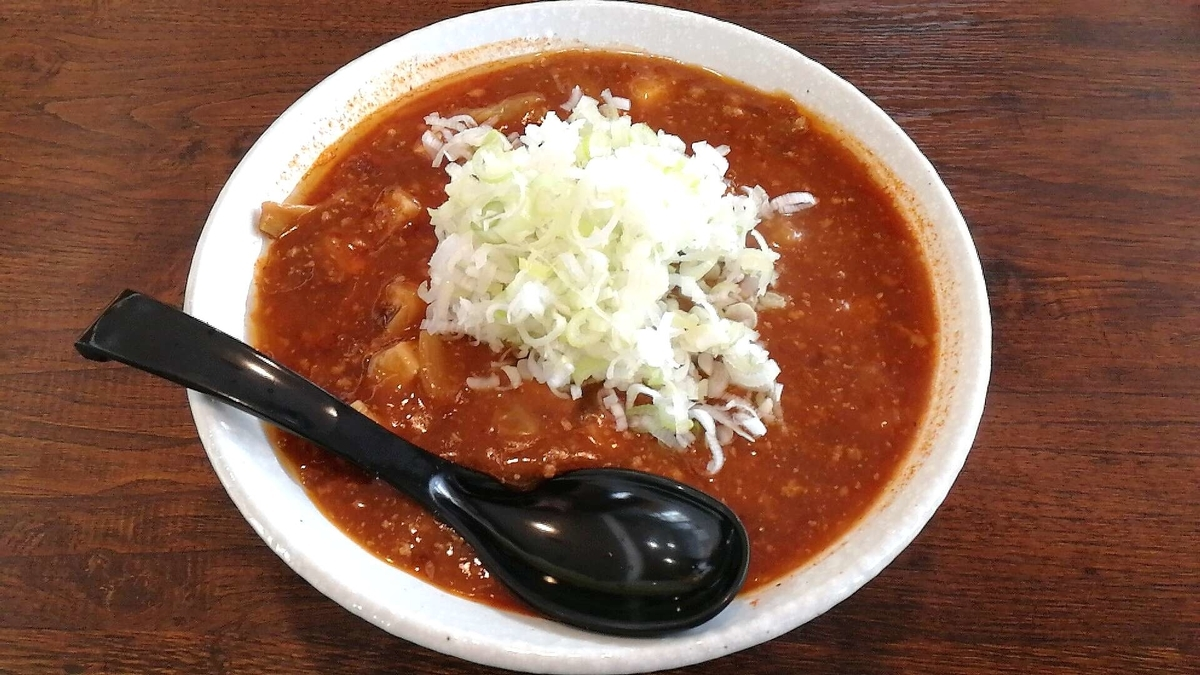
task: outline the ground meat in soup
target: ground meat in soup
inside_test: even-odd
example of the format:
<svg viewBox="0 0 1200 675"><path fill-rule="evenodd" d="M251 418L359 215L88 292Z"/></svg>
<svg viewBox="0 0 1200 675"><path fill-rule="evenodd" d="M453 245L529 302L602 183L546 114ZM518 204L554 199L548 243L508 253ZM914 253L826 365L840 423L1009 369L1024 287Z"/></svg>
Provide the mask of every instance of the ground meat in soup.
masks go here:
<svg viewBox="0 0 1200 675"><path fill-rule="evenodd" d="M513 61L435 85L386 109L338 144L288 205L266 205L264 229L275 238L259 262L251 320L252 337L259 348L421 447L519 486L572 469L614 466L648 471L684 481L726 502L748 526L752 551L748 590L773 582L830 546L869 509L911 448L927 405L936 355L936 322L930 279L910 225L888 192L833 131L786 96L763 93L704 70L657 58L628 54L569 51ZM434 168L420 141L427 113L470 113L491 118L506 132L520 130L569 98L576 84L591 97L606 89L631 100L631 116L686 140L729 146L730 178L735 185L762 185L771 195L804 190L818 197L816 207L765 221L759 229L781 257L776 288L788 304L759 312L757 328L781 371L783 418L755 443L736 438L726 445L726 465L713 477L705 473L708 455L701 442L686 453L665 448L649 436L620 431L592 390L576 401L559 398L542 385L526 383L513 391L470 390L465 378L489 376L497 356L484 346L420 331L424 307L416 292L437 242L425 210L444 201L445 169ZM460 594L502 607L517 606L458 537L405 497L343 462L289 435L271 432L282 458L324 513L353 539L385 561Z"/></svg>

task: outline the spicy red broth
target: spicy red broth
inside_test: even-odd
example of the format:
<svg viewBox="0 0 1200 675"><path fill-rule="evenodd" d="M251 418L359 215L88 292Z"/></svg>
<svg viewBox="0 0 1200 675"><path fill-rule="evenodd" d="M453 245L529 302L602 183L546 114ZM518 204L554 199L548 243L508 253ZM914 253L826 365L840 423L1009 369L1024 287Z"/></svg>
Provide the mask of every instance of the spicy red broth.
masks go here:
<svg viewBox="0 0 1200 675"><path fill-rule="evenodd" d="M772 582L824 550L870 508L911 448L927 407L936 358L936 319L930 277L911 226L885 187L832 130L785 95L767 94L699 68L649 56L591 51L567 51L514 60L434 84L398 102L354 131L292 200L313 208L282 215L291 229L270 244L259 262L250 325L255 346L425 449L518 486L579 467L618 466L653 472L689 483L727 503L747 525L752 552L748 589ZM818 197L818 205L790 216L773 216L758 227L781 257L775 290L790 300L784 308L761 311L757 329L781 371L783 417L754 443L738 438L727 445L725 466L713 477L705 473L708 454L700 443L685 453L663 447L652 436L617 431L609 414L590 391L577 401L558 398L543 385L529 381L513 391L477 391L463 385L467 377L486 375L497 355L466 340L420 334L420 316L396 317L414 288L429 277L428 261L437 244L426 210L443 202L447 176L420 147L426 114L470 111L495 116L502 131L518 130L567 99L576 85L595 98L604 88L631 99L631 117L691 142L728 145L731 184L763 186L771 195L803 189ZM515 602L476 560L468 545L408 499L342 461L292 436L271 432L282 457L325 515L374 555L447 589L499 606L513 607ZM413 343L423 368L438 368L437 377L398 384L369 373L370 357L400 342Z"/></svg>

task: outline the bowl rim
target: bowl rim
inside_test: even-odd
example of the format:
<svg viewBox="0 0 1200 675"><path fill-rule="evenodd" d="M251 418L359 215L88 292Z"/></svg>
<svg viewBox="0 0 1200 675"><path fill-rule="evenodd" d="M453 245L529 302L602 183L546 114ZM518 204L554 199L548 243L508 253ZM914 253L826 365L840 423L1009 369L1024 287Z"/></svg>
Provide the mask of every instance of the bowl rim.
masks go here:
<svg viewBox="0 0 1200 675"><path fill-rule="evenodd" d="M270 142L347 76L401 44L423 36L450 34L477 24L562 10L607 13L643 21L673 21L737 35L760 51L789 58L820 75L842 96L889 133L887 140L914 163L912 171L928 180L928 195L938 203L939 217L963 268L964 317L974 332L966 371L959 374L970 386L957 393L958 425L948 430L950 448L923 466L933 478L911 501L900 529L888 530L886 541L819 589L801 589L817 596L800 602L781 602L764 611L744 626L725 619L730 609L706 626L660 640L649 641L587 634L542 620L522 617L471 602L480 622L517 621L548 647L499 642L484 626L454 630L442 624L430 626L421 615L378 605L368 592L318 564L312 552L292 542L239 474L237 451L221 433L229 414L245 415L216 404L204 395L189 391L189 400L199 435L220 480L243 516L282 559L314 587L355 614L396 635L426 647L483 664L533 672L596 673L639 672L690 665L753 646L798 627L842 601L877 574L915 538L944 499L966 459L980 419L990 371L991 325L981 266L967 227L949 192L926 157L896 123L870 99L828 69L786 45L736 25L697 13L657 6L607 0L578 0L571 2L540 3L493 8L447 19L401 36L359 56L314 86L273 122L241 160L216 199L196 248L185 293L185 311L207 320L205 305L197 300L214 261L213 250L223 207ZM730 608L742 612L750 601L739 598ZM862 521L876 514L874 505Z"/></svg>

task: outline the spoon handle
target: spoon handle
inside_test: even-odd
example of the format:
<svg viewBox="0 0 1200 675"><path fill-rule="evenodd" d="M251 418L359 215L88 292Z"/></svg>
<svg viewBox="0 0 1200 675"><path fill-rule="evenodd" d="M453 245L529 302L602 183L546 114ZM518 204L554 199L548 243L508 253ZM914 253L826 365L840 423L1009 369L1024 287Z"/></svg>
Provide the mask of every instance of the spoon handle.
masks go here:
<svg viewBox="0 0 1200 675"><path fill-rule="evenodd" d="M224 401L342 456L429 506L429 482L438 473L447 469L448 463L405 441L323 390L311 382L240 341L175 308L134 291L126 290L103 312L74 345L81 355L95 361L114 360Z"/></svg>

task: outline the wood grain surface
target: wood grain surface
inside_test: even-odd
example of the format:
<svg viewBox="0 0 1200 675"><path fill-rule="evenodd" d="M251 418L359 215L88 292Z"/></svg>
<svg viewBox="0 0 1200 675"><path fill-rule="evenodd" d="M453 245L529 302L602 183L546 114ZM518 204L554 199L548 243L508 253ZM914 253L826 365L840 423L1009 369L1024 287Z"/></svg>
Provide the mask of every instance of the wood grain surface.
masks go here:
<svg viewBox="0 0 1200 675"><path fill-rule="evenodd" d="M950 497L916 541L878 578L822 617L770 643L690 669L688 673L1015 673L1200 672L1200 123L1200 4L1179 2L705 1L672 3L739 23L797 48L851 81L893 115L937 166L971 226L984 266L995 324L994 373L978 441ZM127 286L179 303L192 251L211 203L234 166L267 125L301 94L348 60L409 30L489 4L481 2L243 0L42 2L7 0L0 5L0 673L335 673L386 672L482 674L493 671L413 646L359 620L308 586L263 544L230 503L205 459L181 391L129 369L85 363L70 348L75 336L116 292Z"/></svg>

